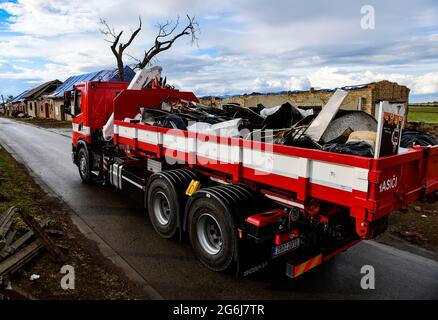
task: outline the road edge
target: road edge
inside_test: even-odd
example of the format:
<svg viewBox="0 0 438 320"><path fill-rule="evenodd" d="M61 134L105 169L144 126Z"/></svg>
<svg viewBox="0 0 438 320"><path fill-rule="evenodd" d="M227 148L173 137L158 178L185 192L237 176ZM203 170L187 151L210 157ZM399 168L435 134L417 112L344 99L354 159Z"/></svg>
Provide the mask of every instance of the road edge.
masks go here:
<svg viewBox="0 0 438 320"><path fill-rule="evenodd" d="M36 125L36 124L26 122L22 121L18 121L11 118L7 118L3 117L3 119L5 119L16 122L17 123L29 126L43 130L45 130L71 139L73 137L70 135L64 134L61 132L59 132L52 129L57 129L55 128L48 128ZM2 118L1 116L0 118Z"/></svg>
<svg viewBox="0 0 438 320"><path fill-rule="evenodd" d="M13 151L9 145L4 141L0 139L1 144L5 149L16 161L24 166L34 181L46 192L51 196L55 198L66 208L68 208L69 215L76 226L79 230L87 239L96 243L102 255L121 269L129 279L138 284L145 293L153 300L164 300L164 297L139 273L122 257L101 237L58 195L41 179L37 176L31 168L27 166L21 157Z"/></svg>

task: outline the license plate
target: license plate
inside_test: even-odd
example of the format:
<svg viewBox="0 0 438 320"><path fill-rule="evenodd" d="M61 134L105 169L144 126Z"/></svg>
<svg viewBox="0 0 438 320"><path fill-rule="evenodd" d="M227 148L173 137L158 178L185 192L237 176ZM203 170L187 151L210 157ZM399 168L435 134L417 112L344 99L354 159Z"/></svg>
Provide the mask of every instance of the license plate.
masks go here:
<svg viewBox="0 0 438 320"><path fill-rule="evenodd" d="M274 257L283 254L287 252L295 249L299 247L300 241L299 237L290 241L277 246L274 246L272 249L272 256Z"/></svg>

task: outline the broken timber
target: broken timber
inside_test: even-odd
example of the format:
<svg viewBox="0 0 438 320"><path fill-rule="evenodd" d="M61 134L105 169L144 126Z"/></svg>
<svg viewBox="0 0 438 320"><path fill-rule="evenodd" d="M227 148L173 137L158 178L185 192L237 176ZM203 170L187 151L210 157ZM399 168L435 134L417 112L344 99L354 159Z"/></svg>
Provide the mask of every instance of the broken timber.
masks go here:
<svg viewBox="0 0 438 320"><path fill-rule="evenodd" d="M0 258L4 258L8 256L13 253L26 243L34 234L35 233L31 230L30 230L16 240L10 245L9 246L7 242L6 245L0 252ZM45 219L40 223L40 227L43 228L48 225L49 221L49 219Z"/></svg>
<svg viewBox="0 0 438 320"><path fill-rule="evenodd" d="M44 231L42 227L40 226L36 220L27 213L20 210L17 211L23 220L35 234L50 253L57 262L63 263L67 260L65 256L62 252L56 245L48 236Z"/></svg>
<svg viewBox="0 0 438 320"><path fill-rule="evenodd" d="M41 241L35 240L34 242L28 245L18 252L0 263L0 283L2 283L4 277L10 274L15 272L23 266L35 256L37 255L39 251L43 248Z"/></svg>

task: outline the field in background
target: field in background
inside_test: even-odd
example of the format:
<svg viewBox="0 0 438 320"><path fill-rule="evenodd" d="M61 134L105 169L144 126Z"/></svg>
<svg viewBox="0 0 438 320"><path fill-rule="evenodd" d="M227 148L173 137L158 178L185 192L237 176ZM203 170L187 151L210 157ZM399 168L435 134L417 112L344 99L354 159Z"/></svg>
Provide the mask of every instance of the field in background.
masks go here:
<svg viewBox="0 0 438 320"><path fill-rule="evenodd" d="M429 105L409 105L408 121L411 122L413 121L429 123L438 123L438 105L433 106Z"/></svg>

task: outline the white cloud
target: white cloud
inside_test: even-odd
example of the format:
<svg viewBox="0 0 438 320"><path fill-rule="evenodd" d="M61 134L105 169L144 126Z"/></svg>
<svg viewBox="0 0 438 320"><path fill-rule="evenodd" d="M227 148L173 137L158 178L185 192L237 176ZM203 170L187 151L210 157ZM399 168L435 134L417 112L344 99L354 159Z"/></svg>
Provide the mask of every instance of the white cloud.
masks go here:
<svg viewBox="0 0 438 320"><path fill-rule="evenodd" d="M392 73L377 73L371 70L351 71L341 70L337 68L324 67L308 75L313 87L326 88L340 87L345 86L362 84L384 80L396 82L402 85L405 85L411 89L411 93L416 94L429 94L438 92L438 72L433 72L417 75L412 75Z"/></svg>

